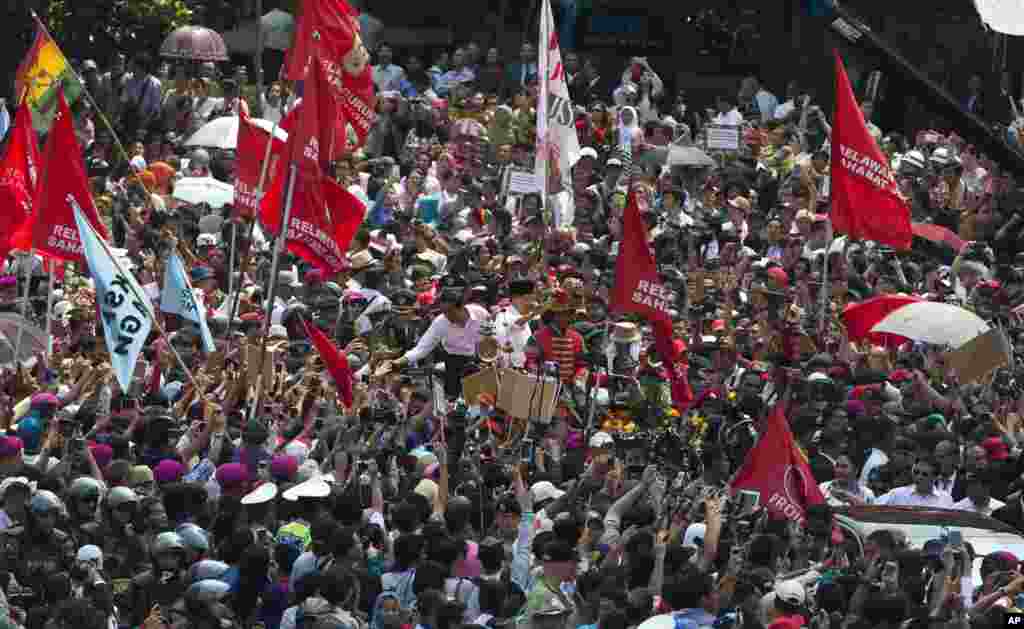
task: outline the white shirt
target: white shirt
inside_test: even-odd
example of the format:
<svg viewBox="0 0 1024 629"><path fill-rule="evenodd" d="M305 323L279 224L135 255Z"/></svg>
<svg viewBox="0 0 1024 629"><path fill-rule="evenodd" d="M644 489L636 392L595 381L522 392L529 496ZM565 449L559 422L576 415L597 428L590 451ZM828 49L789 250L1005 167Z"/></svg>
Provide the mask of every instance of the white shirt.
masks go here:
<svg viewBox="0 0 1024 629"><path fill-rule="evenodd" d="M867 504L871 504L875 502L876 497L872 490L863 485L859 485L852 491L847 487L840 487L835 480L820 483L819 488L827 503L831 506L842 506L850 503L832 493L832 488L846 489L849 493L863 500Z"/></svg>
<svg viewBox="0 0 1024 629"><path fill-rule="evenodd" d="M953 508L961 510L965 510L990 516L994 511L1004 506L1004 502L990 497L986 506L983 508L978 507L968 496L963 499L953 504Z"/></svg>
<svg viewBox="0 0 1024 629"><path fill-rule="evenodd" d="M532 335L531 329L528 323L517 325L517 321L523 316L515 306L510 306L497 314L495 318L495 337L501 349L510 344L513 350L510 355L512 366L519 368L525 367L526 361L526 355L525 350Z"/></svg>
<svg viewBox="0 0 1024 629"><path fill-rule="evenodd" d="M918 493L914 484L901 487L898 487L877 498L874 504L890 506L914 506L952 509L954 505L952 498L948 493L933 489L931 493L926 495Z"/></svg>
<svg viewBox="0 0 1024 629"><path fill-rule="evenodd" d="M744 117L735 106L731 111L724 113L719 113L714 119L714 124L718 125L733 126L740 126L744 121Z"/></svg>
<svg viewBox="0 0 1024 629"><path fill-rule="evenodd" d="M444 314L437 316L415 346L402 357L410 362L416 363L426 358L440 343L443 349L450 354L468 357L475 355L480 336L480 323L490 317L487 312L482 306L467 303L466 307L470 318L464 327L453 326Z"/></svg>

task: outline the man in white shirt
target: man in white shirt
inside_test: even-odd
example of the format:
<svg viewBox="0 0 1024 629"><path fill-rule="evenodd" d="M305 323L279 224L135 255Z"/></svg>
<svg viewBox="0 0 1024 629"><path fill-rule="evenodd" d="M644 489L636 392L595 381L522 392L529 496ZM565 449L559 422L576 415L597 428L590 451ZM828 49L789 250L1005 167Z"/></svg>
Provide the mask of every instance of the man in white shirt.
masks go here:
<svg viewBox="0 0 1024 629"><path fill-rule="evenodd" d="M934 484L936 478L938 467L934 460L921 458L917 462L913 469L914 484L896 488L877 498L874 504L892 506L914 506L952 509L954 504L950 494L935 489Z"/></svg>
<svg viewBox="0 0 1024 629"><path fill-rule="evenodd" d="M526 366L526 356L525 351L532 334L526 315L534 300L534 283L529 280L511 280L510 285L510 297L512 305L504 309L495 316L495 337L501 350L513 367L522 368Z"/></svg>
<svg viewBox="0 0 1024 629"><path fill-rule="evenodd" d="M483 307L473 304L464 304L465 291L463 287L452 287L444 289L441 293L439 301L443 312L436 317L414 347L394 362L394 368L399 369L411 363L417 363L428 358L440 344L441 358L445 364L445 372L444 377L446 394L450 397L456 397L461 392L461 380L468 366L476 354L480 336L481 323L489 318L489 314Z"/></svg>
<svg viewBox="0 0 1024 629"><path fill-rule="evenodd" d="M718 114L713 120L714 124L728 126L739 126L744 122L744 118L742 114L728 95L723 94L719 96L717 105L718 109Z"/></svg>

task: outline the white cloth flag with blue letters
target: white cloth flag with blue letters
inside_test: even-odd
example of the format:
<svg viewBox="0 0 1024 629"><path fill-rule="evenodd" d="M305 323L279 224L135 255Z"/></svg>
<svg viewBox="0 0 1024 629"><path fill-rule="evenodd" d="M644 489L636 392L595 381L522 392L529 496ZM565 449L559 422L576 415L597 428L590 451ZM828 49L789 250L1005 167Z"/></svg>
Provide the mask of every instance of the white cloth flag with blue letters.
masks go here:
<svg viewBox="0 0 1024 629"><path fill-rule="evenodd" d="M122 391L129 391L138 356L150 333L154 318L149 299L133 275L118 264L108 246L94 229L73 197L68 194L67 201L73 209L84 253L90 272L95 284L96 296L112 367Z"/></svg>
<svg viewBox="0 0 1024 629"><path fill-rule="evenodd" d="M216 348L206 320L205 307L197 301L195 293L186 274L182 260L177 253L173 253L167 262L160 306L161 311L176 314L197 324L200 328L205 349L209 353L214 352Z"/></svg>

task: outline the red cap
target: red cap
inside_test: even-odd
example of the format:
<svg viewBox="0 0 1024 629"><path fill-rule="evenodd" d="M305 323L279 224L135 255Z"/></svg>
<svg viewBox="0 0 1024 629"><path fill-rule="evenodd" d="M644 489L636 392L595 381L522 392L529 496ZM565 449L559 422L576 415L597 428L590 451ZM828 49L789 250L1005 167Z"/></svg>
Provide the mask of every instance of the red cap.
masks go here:
<svg viewBox="0 0 1024 629"><path fill-rule="evenodd" d="M787 287L789 284L789 280L788 275L782 267L772 267L766 270L768 275L774 280L778 287Z"/></svg>

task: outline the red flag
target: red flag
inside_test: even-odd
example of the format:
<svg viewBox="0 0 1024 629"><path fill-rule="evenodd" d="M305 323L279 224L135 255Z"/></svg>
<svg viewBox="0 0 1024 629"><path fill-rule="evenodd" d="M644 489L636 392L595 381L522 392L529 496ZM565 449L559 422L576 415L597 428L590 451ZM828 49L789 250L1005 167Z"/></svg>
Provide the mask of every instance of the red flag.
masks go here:
<svg viewBox="0 0 1024 629"><path fill-rule="evenodd" d="M873 240L900 249L910 249L912 242L911 218L908 203L900 196L888 159L880 149L868 130L839 55L836 50L836 101L831 138L831 189L832 201L831 220L835 231L855 238Z"/></svg>
<svg viewBox="0 0 1024 629"><path fill-rule="evenodd" d="M673 342L672 318L667 311L673 308L676 300L675 293L663 284L658 273L654 256L647 241L647 231L640 215L640 197L633 191L623 216L623 237L618 252L615 283L611 297L611 308L618 313L636 313L645 317L652 325L656 349L670 373L674 406L682 408L693 398L685 374L678 364L678 351Z"/></svg>
<svg viewBox="0 0 1024 629"><path fill-rule="evenodd" d="M287 249L332 276L345 268L344 254L364 218L365 206L361 201L337 183L317 173L305 173L300 169L296 176L287 236ZM279 233L288 171L281 169L264 198L260 208L260 220L271 233Z"/></svg>
<svg viewBox="0 0 1024 629"><path fill-rule="evenodd" d="M237 155L238 155L235 189L235 205L242 216L255 216L259 209L256 195L266 153L266 148L270 135L266 130L252 123L247 115L240 113ZM281 166L281 158L284 153L285 142L275 137L272 144L264 185L265 189L273 180Z"/></svg>
<svg viewBox="0 0 1024 629"><path fill-rule="evenodd" d="M337 387L344 406L350 407L353 401L352 384L352 373L346 356L338 350L332 341L316 326L310 326L303 318L303 325L307 335L323 360Z"/></svg>
<svg viewBox="0 0 1024 629"><path fill-rule="evenodd" d="M7 208L0 215L0 260L4 259L12 248L12 237L15 231L31 215L33 199L37 182L40 157L32 122L32 116L27 102L23 101L16 113L14 126L10 131L10 139L6 153L0 163L0 207Z"/></svg>
<svg viewBox="0 0 1024 629"><path fill-rule="evenodd" d="M771 514L804 524L805 511L808 506L824 502L824 498L810 471L806 458L796 445L783 410L783 403L778 403L770 412L765 429L755 445L748 453L744 464L738 471L732 483L733 492L744 490L760 492L760 504L765 506Z"/></svg>
<svg viewBox="0 0 1024 629"><path fill-rule="evenodd" d="M72 196L91 224L104 239L108 238L105 226L100 220L90 192L81 150L75 135L71 113L63 94L58 92L57 113L44 150L44 165L33 204L33 214L24 221L12 237L12 245L22 249L34 248L39 255L69 262L85 263L73 209L68 200Z"/></svg>
<svg viewBox="0 0 1024 629"><path fill-rule="evenodd" d="M296 174L287 237L287 249L333 276L345 268L344 253L364 217L364 204L333 180L323 175L326 142L332 142L331 128L321 124L321 116L332 111L330 91L322 86L323 66L317 61L309 75L306 95L290 135L286 151L296 168ZM279 169L260 207L260 220L273 233L280 233L286 184L289 174L285 169Z"/></svg>
<svg viewBox="0 0 1024 629"><path fill-rule="evenodd" d="M369 56L361 40L358 13L344 0L317 0L302 3L292 47L288 52L284 75L289 80L305 80L315 58L321 60L329 86L341 115L341 130L350 123L359 138L358 145L363 146L373 120L376 101ZM304 83L304 98L310 98L309 86ZM344 150L345 134L341 134L340 150ZM324 112L324 119L338 116Z"/></svg>

